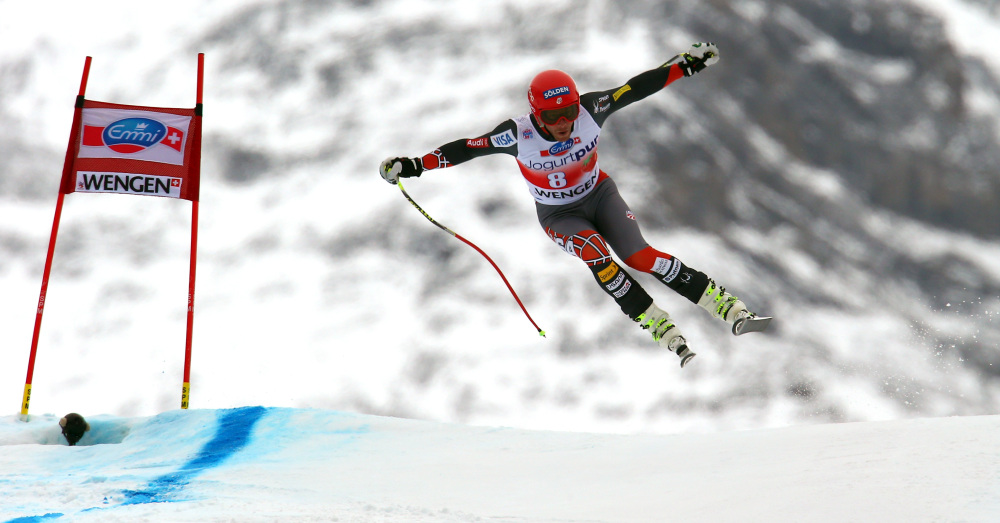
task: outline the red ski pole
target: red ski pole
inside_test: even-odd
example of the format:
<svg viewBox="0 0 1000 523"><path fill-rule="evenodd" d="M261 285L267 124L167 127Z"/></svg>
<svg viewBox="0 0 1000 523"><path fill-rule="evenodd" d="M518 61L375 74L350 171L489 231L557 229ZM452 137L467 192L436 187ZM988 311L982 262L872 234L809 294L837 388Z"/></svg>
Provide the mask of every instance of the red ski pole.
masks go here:
<svg viewBox="0 0 1000 523"><path fill-rule="evenodd" d="M494 261L481 249L471 242L435 220L415 202L405 190L401 182L401 181L396 182L404 196L420 213L432 223L438 227L471 247L481 254L493 267L498 273L514 298L527 318L542 337L545 337L545 333L535 322L530 315L503 273Z"/></svg>

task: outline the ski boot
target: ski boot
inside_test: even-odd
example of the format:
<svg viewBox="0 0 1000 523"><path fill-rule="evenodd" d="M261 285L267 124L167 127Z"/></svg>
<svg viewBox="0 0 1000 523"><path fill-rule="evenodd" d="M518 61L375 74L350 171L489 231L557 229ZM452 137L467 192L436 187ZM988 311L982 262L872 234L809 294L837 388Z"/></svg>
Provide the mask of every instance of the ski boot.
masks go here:
<svg viewBox="0 0 1000 523"><path fill-rule="evenodd" d="M655 304L651 304L646 310L635 319L644 330L649 330L654 340L662 347L679 355L681 368L685 366L695 355L688 347L685 339L678 328L673 322L668 313L659 308Z"/></svg>
<svg viewBox="0 0 1000 523"><path fill-rule="evenodd" d="M768 317L761 317L748 310L743 302L725 290L725 288L717 285L714 280L709 279L707 288L697 304L705 309L713 316L730 324L734 335L739 335L749 332L756 332L766 329L772 318Z"/></svg>

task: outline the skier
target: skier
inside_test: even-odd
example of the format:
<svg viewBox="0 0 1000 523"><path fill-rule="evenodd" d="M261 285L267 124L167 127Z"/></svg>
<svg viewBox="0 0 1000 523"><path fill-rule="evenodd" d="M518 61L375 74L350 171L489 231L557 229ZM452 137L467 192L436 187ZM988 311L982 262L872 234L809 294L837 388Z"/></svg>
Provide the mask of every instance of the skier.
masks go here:
<svg viewBox="0 0 1000 523"><path fill-rule="evenodd" d="M622 86L580 95L573 79L567 73L557 70L542 71L531 82L528 91L530 113L505 121L483 136L450 142L421 157L391 157L380 163L380 176L393 185L399 178L418 177L425 171L447 168L481 156L502 153L514 156L534 198L539 222L551 239L569 254L582 258L604 291L611 296L628 317L650 331L655 342L679 355L682 368L694 356L684 336L666 311L660 309L636 280L613 260L608 245L632 269L650 274L671 289L731 325L734 335L765 328L770 318L758 318L741 301L703 273L650 246L641 235L636 218L620 195L613 179L598 167L597 144L602 125L611 114L656 92L682 77L689 77L720 60L716 44L700 42L656 68L635 76Z"/></svg>

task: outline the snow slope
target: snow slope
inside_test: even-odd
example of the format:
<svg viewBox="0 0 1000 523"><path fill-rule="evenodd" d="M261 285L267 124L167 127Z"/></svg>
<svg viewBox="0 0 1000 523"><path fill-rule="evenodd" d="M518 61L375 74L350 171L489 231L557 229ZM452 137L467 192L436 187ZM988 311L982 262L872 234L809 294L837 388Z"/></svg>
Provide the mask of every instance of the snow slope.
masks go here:
<svg viewBox="0 0 1000 523"><path fill-rule="evenodd" d="M702 435L619 435L530 431L508 428L476 427L320 410L244 407L238 409L173 411L147 418L94 417L92 429L76 448L61 443L55 416L37 417L25 424L10 416L0 419L0 522L104 521L506 521L610 522L615 521L780 521L849 522L994 521L1000 510L1000 416L938 418L807 426Z"/></svg>
<svg viewBox="0 0 1000 523"><path fill-rule="evenodd" d="M767 128L751 109L787 103L776 115L802 108L769 87L748 103L736 95L805 77L832 89L825 74L881 72L851 84L866 114L933 120L940 112L877 102L941 91L932 84L904 91L924 63L963 66L973 107L992 122L995 90L968 65L968 36L961 55L925 53L909 44L903 57L886 56L877 36L910 35L908 29L883 34L893 2L737 2L705 10L700 2L607 1L496 2L471 10L465 1L316 2L308 0L186 0L139 9L134 2L102 0L65 6L53 17L44 3L0 0L0 336L0 412L16 413L22 392L56 189L84 57L94 56L87 95L96 100L183 107L193 104L196 52L206 52L205 136L191 407L212 409L246 405L327 409L459 423L596 432L706 432L832 422L1000 413L1000 242L933 226L870 205L874 191L853 190L842 168L803 156L788 137ZM572 70L583 90L614 86L702 38L717 38L725 57L716 68L617 114L602 136L602 166L613 173L650 241L709 274L778 322L768 335L739 337L647 276L638 278L681 325L699 358L686 370L624 318L580 263L555 247L538 226L524 185L509 158L486 158L413 181L406 188L430 214L491 253L549 337L539 339L494 272L478 254L426 222L374 169L387 154L420 154L448 140L479 133L526 109L524 85L542 67ZM35 370L31 412L146 416L174 409L180 404L188 262L190 203L114 195L73 194L66 198ZM653 188L695 188L708 218L690 219ZM791 45L806 59L753 75ZM949 34L964 32L945 17L982 10L953 8L935 1ZM856 105L807 103L819 121ZM870 34L818 23L851 14ZM699 149L654 149L710 143L687 168L677 163ZM900 123L866 123L887 137ZM687 108L700 100L705 119L691 120ZM922 125L913 126L914 142L926 143ZM995 17L981 16L983 26L1000 27ZM789 134L811 136L808 125Z"/></svg>

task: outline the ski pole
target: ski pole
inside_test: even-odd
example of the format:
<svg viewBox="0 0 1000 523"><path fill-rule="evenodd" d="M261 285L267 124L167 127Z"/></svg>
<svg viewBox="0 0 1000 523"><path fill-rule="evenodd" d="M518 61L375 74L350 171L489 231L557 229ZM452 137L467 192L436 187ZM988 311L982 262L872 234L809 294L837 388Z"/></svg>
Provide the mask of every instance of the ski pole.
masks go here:
<svg viewBox="0 0 1000 523"><path fill-rule="evenodd" d="M415 202L406 191L401 181L397 181L397 184L405 198L427 219L436 226L473 248L483 256L493 267L498 273L514 298L527 318L542 337L545 337L545 333L535 322L530 315L503 273L494 261L481 249L471 242L435 220Z"/></svg>

